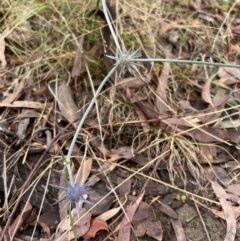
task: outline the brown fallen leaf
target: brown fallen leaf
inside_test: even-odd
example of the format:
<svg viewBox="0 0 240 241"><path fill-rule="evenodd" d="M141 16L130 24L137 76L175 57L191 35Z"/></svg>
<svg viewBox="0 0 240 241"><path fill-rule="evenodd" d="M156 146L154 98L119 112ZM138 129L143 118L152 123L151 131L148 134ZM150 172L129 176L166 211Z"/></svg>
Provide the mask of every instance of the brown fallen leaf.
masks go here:
<svg viewBox="0 0 240 241"><path fill-rule="evenodd" d="M235 84L240 82L240 80L236 78L232 75L226 71L224 67L221 67L219 68L217 73L220 78L221 82L226 86Z"/></svg>
<svg viewBox="0 0 240 241"><path fill-rule="evenodd" d="M218 184L217 182L211 181L211 184L214 191L217 197L218 197L224 212L227 224L227 230L226 235L224 241L233 241L235 240L236 232L236 219L234 215L234 211L233 209L230 201L227 201L229 198L223 187Z"/></svg>
<svg viewBox="0 0 240 241"><path fill-rule="evenodd" d="M222 121L213 126L218 127L219 127L223 129L227 129L228 128L232 129L232 128L236 129L240 127L240 120L238 119L236 120Z"/></svg>
<svg viewBox="0 0 240 241"><path fill-rule="evenodd" d="M147 118L149 120L155 120L155 123L159 123L158 118L158 114L156 110L155 112L155 109L151 103L150 103L146 100L141 100L143 101L138 101L134 103L137 105L137 106Z"/></svg>
<svg viewBox="0 0 240 241"><path fill-rule="evenodd" d="M111 206L112 206L114 199L113 195L110 195L103 200L99 203L98 202L106 195L107 195L108 192L106 191L103 183L100 183L94 187L94 191L89 195L88 200L90 202L93 204L95 204L97 203L99 204L94 207L92 210L92 215L96 216L97 215L103 214L104 212L108 211ZM84 206L84 208L89 209L93 207L92 205L85 203Z"/></svg>
<svg viewBox="0 0 240 241"><path fill-rule="evenodd" d="M82 115L75 103L73 99L71 90L69 86L67 85L66 81L61 81L61 82L58 89L57 98L58 105L62 115L71 123L72 123L75 128L77 128L78 124L78 121L75 120L81 120ZM98 123L92 119L88 118L87 119L85 122L85 124L89 126L94 128L98 128ZM101 128L103 132L107 133L105 129L103 127Z"/></svg>
<svg viewBox="0 0 240 241"><path fill-rule="evenodd" d="M8 231L10 236L13 237L15 234L17 232L24 222L24 220L26 220L30 215L32 210L32 206L28 201L28 204L27 202L25 206L24 204L24 208L12 224L9 229L9 231Z"/></svg>
<svg viewBox="0 0 240 241"><path fill-rule="evenodd" d="M201 128L189 131L188 134L189 134L197 140L197 141L205 143L210 142L223 141L221 142L229 141L235 143L239 143L240 139L240 136L237 134L233 132L231 132L220 130L215 128L207 127L201 127Z"/></svg>
<svg viewBox="0 0 240 241"><path fill-rule="evenodd" d="M147 219L142 222L140 222L134 225L134 232L137 237L141 237L146 234L151 237L159 241L161 241L163 236L163 231L162 226L160 221L155 220L151 220Z"/></svg>
<svg viewBox="0 0 240 241"><path fill-rule="evenodd" d="M143 201L142 200L136 211L133 218L132 223L134 227L134 232L137 237L140 237L146 234L151 237L155 238L157 240L161 241L162 239L163 232L161 223L157 219L156 221L156 216L151 206L147 203ZM135 197L129 195L128 198L131 202Z"/></svg>
<svg viewBox="0 0 240 241"><path fill-rule="evenodd" d="M140 166L143 166L147 164L148 162L149 164L150 159L149 161L149 157L141 155L135 155L131 160L131 162L133 162Z"/></svg>
<svg viewBox="0 0 240 241"><path fill-rule="evenodd" d="M40 224L43 228L44 229L44 231L48 233L48 232L47 228L45 231L45 225L44 228L43 226L45 224L50 230L55 230L57 226L60 222L60 220L58 207L57 205L55 206L49 210L43 213L39 218L38 222L42 223L41 224ZM42 224L43 222L44 224L43 225Z"/></svg>
<svg viewBox="0 0 240 241"><path fill-rule="evenodd" d="M208 113L208 115L205 115L202 120L203 123L212 122L210 121L216 120L216 123L224 110L225 103L227 102L226 90L225 90L222 88L218 88L215 95L214 96L212 100L212 106L215 108L211 108L204 113Z"/></svg>
<svg viewBox="0 0 240 241"><path fill-rule="evenodd" d="M178 29L182 26L179 24L184 23L184 20L180 18L175 19L177 20L171 22L167 24L163 24L160 30L160 33L163 34L168 32L169 30L177 28Z"/></svg>
<svg viewBox="0 0 240 241"><path fill-rule="evenodd" d="M123 146L116 149L111 149L111 150L108 156L111 157L108 160L108 162L112 162L116 161L120 159L123 159L128 160L134 157L134 151L132 147L124 146Z"/></svg>
<svg viewBox="0 0 240 241"><path fill-rule="evenodd" d="M118 194L121 196L123 196L130 193L131 191L132 184L132 180L130 179L126 180L128 181L123 182L125 179L121 177L117 176L117 183L118 185L122 183L122 184L118 189Z"/></svg>
<svg viewBox="0 0 240 241"><path fill-rule="evenodd" d="M236 78L238 78L240 81L240 70L238 68L224 67L223 67L225 71L226 71L230 74Z"/></svg>
<svg viewBox="0 0 240 241"><path fill-rule="evenodd" d="M230 184L232 185L228 185L226 191L227 192L238 195L239 197L240 195L240 184Z"/></svg>
<svg viewBox="0 0 240 241"><path fill-rule="evenodd" d="M160 203L159 210L160 208L161 212L165 213L167 215L171 218L174 219L178 219L178 216L176 212L168 205L162 202L161 203L158 199L158 203Z"/></svg>
<svg viewBox="0 0 240 241"><path fill-rule="evenodd" d="M150 78L146 78L142 79L141 77L133 77L129 78L126 78L118 82L117 81L116 88L119 89L123 89L121 88L128 89L126 88L134 89L138 89L144 86L150 82Z"/></svg>
<svg viewBox="0 0 240 241"><path fill-rule="evenodd" d="M141 125L144 130L147 130L149 126L149 124L146 116L145 115L135 102L140 101L135 98L134 99L135 91L135 90L128 88L126 90L126 97L130 100L133 105L136 112L139 118ZM144 98L145 100L145 97Z"/></svg>
<svg viewBox="0 0 240 241"><path fill-rule="evenodd" d="M67 85L66 81L61 81L61 82L58 89L57 96L58 105L61 112L64 117L71 123L73 123L73 124L76 129L78 125L76 121L77 120L81 118L81 112L80 114L79 109L76 105L73 99L72 94L72 93L69 86Z"/></svg>
<svg viewBox="0 0 240 241"><path fill-rule="evenodd" d="M103 230L108 231L108 226L106 222L102 220L98 219L92 219L91 221L91 225L88 231L83 237L85 239L87 239L94 238L99 231Z"/></svg>
<svg viewBox="0 0 240 241"><path fill-rule="evenodd" d="M226 218L224 212L225 211L219 210L218 210L210 208L209 207L202 204L200 204L210 211L215 215L220 218L224 220L226 220ZM240 206L236 207L236 206L231 207L233 208L234 214L235 219L236 219L240 217Z"/></svg>
<svg viewBox="0 0 240 241"><path fill-rule="evenodd" d="M197 113L199 111L191 105L189 101L185 100L182 100L178 102L179 106L185 110L189 110Z"/></svg>
<svg viewBox="0 0 240 241"><path fill-rule="evenodd" d="M201 162L204 163L211 163L215 162L213 160L214 156L216 156L216 148L215 146L205 145L200 145L200 154Z"/></svg>
<svg viewBox="0 0 240 241"><path fill-rule="evenodd" d="M144 195L144 192L143 192L126 212L127 218L125 215L124 217L122 221L121 221L119 233L117 239L117 241L130 241L130 240L131 222L138 207L141 202Z"/></svg>
<svg viewBox="0 0 240 241"><path fill-rule="evenodd" d="M162 119L162 122L166 124L167 125L173 125L180 126L193 127L193 126L198 124L200 123L200 119L189 115L188 117L182 118L174 118L174 117L172 118Z"/></svg>
<svg viewBox="0 0 240 241"><path fill-rule="evenodd" d="M147 131L149 127L149 124L147 119L146 116L145 116L137 105L133 103L134 108L136 112L141 123L141 125L144 131Z"/></svg>

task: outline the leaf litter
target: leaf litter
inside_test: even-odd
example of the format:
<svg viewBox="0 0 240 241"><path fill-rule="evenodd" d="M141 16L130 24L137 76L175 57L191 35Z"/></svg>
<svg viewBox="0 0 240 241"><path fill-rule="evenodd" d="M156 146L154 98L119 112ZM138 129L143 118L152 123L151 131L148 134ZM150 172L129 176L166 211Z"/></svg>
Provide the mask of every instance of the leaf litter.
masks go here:
<svg viewBox="0 0 240 241"><path fill-rule="evenodd" d="M239 70L235 68L206 68L166 63L144 64L139 68L139 76L131 77L123 72L123 78L117 81L113 78L105 87L96 102L100 113L100 123L98 123L97 110L93 108L74 147L71 167L76 179L81 175L80 185L86 183L89 178L95 178L88 198L94 205L80 204L83 217L77 221L75 207L70 210L63 209L64 202L59 203L51 214L53 203L59 199L57 191L47 187L49 182L64 186L67 178L64 172L64 166L59 150L66 154L74 132L92 96L91 88L86 71L88 68L96 88L113 64L104 55L115 55L115 49L101 7L92 5L90 10L85 8L85 1L76 6L70 1L65 7L53 2L47 9L39 3L31 10L31 6L5 4L1 13L0 57L1 67L0 76L1 112L0 125L1 145L1 159L6 161L5 173L6 177L5 187L0 185L1 190L5 190L14 183L21 188L15 174L22 179L33 176L37 187L24 201L31 205L40 218L31 217L39 226L34 230L44 230L38 237L53 240L69 240L80 237L101 240L108 237L120 240L129 240L134 236L146 239L150 237L156 240L188 240L190 235L186 226L182 225L177 213L179 207L189 205L179 198L174 188L181 188L182 192L186 189L199 196L198 205L227 221L225 240L234 240L237 230L237 219L239 212L238 152L239 148ZM118 25L116 29L125 42L126 49L141 47L143 56L182 59L203 59L216 62L235 63L239 62L238 31L239 22L233 12L240 10L237 3L233 6L216 4L217 12L202 1L197 5L193 0L187 5L178 1L160 3L154 10L141 1L136 3L124 2L116 6L107 2L112 21ZM21 233L27 237L30 225L23 226L24 211L18 208L20 198L15 195L13 187L7 193L18 202L10 207L12 221L9 227L10 219L3 220L2 241L7 229L17 237ZM168 233L163 219L158 218L159 211L173 227ZM205 201L211 203L219 201L222 208L206 205ZM172 186L172 191L156 181L161 180ZM49 154L34 168L44 151ZM161 159L165 147L169 145L169 152ZM186 14L186 7L188 12L197 11L198 15ZM212 240L223 240L216 233ZM160 208L152 205L157 198ZM54 143L54 148L48 149L52 139ZM148 183L142 175L142 171L149 178ZM162 160L156 167L155 158ZM179 7L178 14L173 13L177 5ZM119 199L112 194L114 187ZM33 179L28 187L24 189L32 189ZM74 231L71 222L76 222ZM72 13L65 16L67 9ZM37 199L43 200L42 206ZM91 24L85 24L86 18ZM144 195L140 196L144 186ZM36 113L29 114L30 109ZM225 52L227 43L229 49ZM19 211L20 215L13 215ZM186 199L191 202L187 195Z"/></svg>

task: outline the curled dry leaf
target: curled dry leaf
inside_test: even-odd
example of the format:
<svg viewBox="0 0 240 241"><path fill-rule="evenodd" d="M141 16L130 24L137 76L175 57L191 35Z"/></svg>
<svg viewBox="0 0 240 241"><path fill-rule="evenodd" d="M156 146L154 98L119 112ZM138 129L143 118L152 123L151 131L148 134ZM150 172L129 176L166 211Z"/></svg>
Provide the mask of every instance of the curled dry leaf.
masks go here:
<svg viewBox="0 0 240 241"><path fill-rule="evenodd" d="M211 85L211 82L215 76L214 75L210 77L209 77L205 83L202 90L202 98L205 102L210 104L212 107L213 105L211 97L210 89Z"/></svg>
<svg viewBox="0 0 240 241"><path fill-rule="evenodd" d="M49 226L45 223L43 222L38 221L38 225L40 225L45 233L47 234L50 239L50 237L51 235Z"/></svg>
<svg viewBox="0 0 240 241"><path fill-rule="evenodd" d="M88 231L83 237L85 239L87 239L94 238L99 231L103 230L108 231L108 226L106 222L102 220L98 219L92 219L91 221L91 225Z"/></svg>
<svg viewBox="0 0 240 241"><path fill-rule="evenodd" d="M146 100L141 100L143 101L139 101L135 102L135 106L136 104L137 106L147 118L149 120L155 120L157 124L159 122L158 119L158 115L156 110L155 112L155 109L151 103L150 103Z"/></svg>

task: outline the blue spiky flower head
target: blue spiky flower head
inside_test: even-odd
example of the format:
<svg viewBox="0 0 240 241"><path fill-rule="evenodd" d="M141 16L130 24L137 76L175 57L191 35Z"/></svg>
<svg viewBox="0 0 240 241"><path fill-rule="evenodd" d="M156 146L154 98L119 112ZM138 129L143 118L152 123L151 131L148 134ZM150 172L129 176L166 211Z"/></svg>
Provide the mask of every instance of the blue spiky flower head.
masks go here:
<svg viewBox="0 0 240 241"><path fill-rule="evenodd" d="M82 201L83 203L87 203L91 205L92 205L92 203L85 199L84 196L86 194L90 194L92 191L89 190L88 187L93 180L91 179L83 185L81 187L78 183L80 182L78 181L77 180L77 184L71 184L71 183L66 181L67 187L55 186L57 185L49 184L49 185L60 190L64 192L64 194L63 196L57 203L65 199L67 200L67 202L64 206L64 208L65 208L74 203L75 203L77 215L79 219L80 218L80 214L79 201Z"/></svg>

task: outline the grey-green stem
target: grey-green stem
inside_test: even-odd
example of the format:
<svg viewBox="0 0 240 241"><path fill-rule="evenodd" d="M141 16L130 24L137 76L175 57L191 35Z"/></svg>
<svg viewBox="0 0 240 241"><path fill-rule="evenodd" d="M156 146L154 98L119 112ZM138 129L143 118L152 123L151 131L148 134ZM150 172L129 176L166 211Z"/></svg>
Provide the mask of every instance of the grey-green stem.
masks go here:
<svg viewBox="0 0 240 241"><path fill-rule="evenodd" d="M70 161L73 149L75 144L78 137L78 135L87 117L95 102L105 84L111 76L116 70L119 67L115 66L112 69L104 79L100 85L95 93L95 94L92 99L81 120L76 130L72 141L66 158L67 162L67 167L69 173L71 170L70 167ZM70 182L71 184L71 179ZM70 173L69 174L70 177Z"/></svg>

